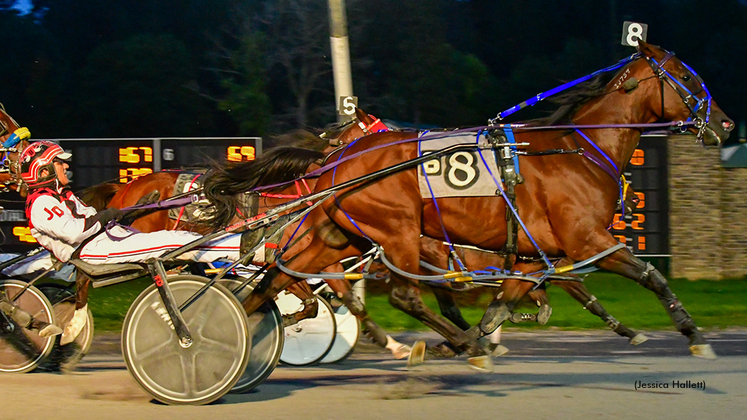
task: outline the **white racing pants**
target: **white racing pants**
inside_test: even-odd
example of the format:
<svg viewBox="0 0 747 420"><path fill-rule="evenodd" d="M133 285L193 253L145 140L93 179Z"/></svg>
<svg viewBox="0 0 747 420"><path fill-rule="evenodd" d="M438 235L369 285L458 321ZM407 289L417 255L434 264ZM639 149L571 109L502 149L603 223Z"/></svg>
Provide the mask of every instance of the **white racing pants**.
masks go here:
<svg viewBox="0 0 747 420"><path fill-rule="evenodd" d="M109 264L131 262L143 262L150 258L158 257L202 237L202 235L196 233L183 231L159 231L147 233L132 232L116 225L107 232L103 232L84 245L80 253L80 259L90 264ZM189 260L199 262L211 262L223 259L235 261L240 257L240 242L241 234L230 234L207 242L175 258L179 260ZM264 246L255 253L254 262L264 262Z"/></svg>

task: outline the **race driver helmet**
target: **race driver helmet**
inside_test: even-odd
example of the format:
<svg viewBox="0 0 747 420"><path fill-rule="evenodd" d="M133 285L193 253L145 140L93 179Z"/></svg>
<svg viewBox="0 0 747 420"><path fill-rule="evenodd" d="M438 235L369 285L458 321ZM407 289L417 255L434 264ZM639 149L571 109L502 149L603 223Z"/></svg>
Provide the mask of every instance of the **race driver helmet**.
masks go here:
<svg viewBox="0 0 747 420"><path fill-rule="evenodd" d="M21 178L32 188L49 182L57 178L57 174L54 167L54 158L68 160L73 156L69 153L65 152L58 144L48 141L40 141L31 144L24 149L19 158L21 165ZM48 175L42 177L42 170L48 169Z"/></svg>

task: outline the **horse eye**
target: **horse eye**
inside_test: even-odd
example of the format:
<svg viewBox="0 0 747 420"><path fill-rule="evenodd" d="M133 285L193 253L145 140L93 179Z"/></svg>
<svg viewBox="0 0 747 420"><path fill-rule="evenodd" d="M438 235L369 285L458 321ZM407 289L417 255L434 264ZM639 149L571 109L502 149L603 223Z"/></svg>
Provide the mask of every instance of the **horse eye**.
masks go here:
<svg viewBox="0 0 747 420"><path fill-rule="evenodd" d="M682 78L683 81L687 82L691 80L691 79L690 75L684 75Z"/></svg>

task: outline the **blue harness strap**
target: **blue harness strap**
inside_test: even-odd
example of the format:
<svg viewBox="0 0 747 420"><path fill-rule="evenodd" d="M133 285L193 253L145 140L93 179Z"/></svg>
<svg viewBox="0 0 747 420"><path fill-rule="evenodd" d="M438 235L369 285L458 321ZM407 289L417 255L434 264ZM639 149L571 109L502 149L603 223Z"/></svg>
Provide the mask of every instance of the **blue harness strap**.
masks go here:
<svg viewBox="0 0 747 420"><path fill-rule="evenodd" d="M520 173L518 156L515 152L517 151L517 147L515 146L516 142L515 140L513 131L510 124L506 124L502 127L506 136L507 140L510 144L514 144L514 146L509 146L513 153L513 160L516 174Z"/></svg>

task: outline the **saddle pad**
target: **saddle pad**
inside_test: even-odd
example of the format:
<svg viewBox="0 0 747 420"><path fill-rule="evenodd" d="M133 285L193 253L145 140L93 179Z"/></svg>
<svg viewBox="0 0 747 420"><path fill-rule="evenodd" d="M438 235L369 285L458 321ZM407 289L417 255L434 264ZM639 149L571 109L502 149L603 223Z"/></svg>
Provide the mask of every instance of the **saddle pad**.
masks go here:
<svg viewBox="0 0 747 420"><path fill-rule="evenodd" d="M501 182L500 173L496 163L493 151L489 149L461 150L435 158L420 165L418 171L419 186L422 198L496 196L498 189L496 182ZM451 135L447 134L440 135L430 134L423 136L419 142L419 157L458 144L489 144L484 134L475 132Z"/></svg>

